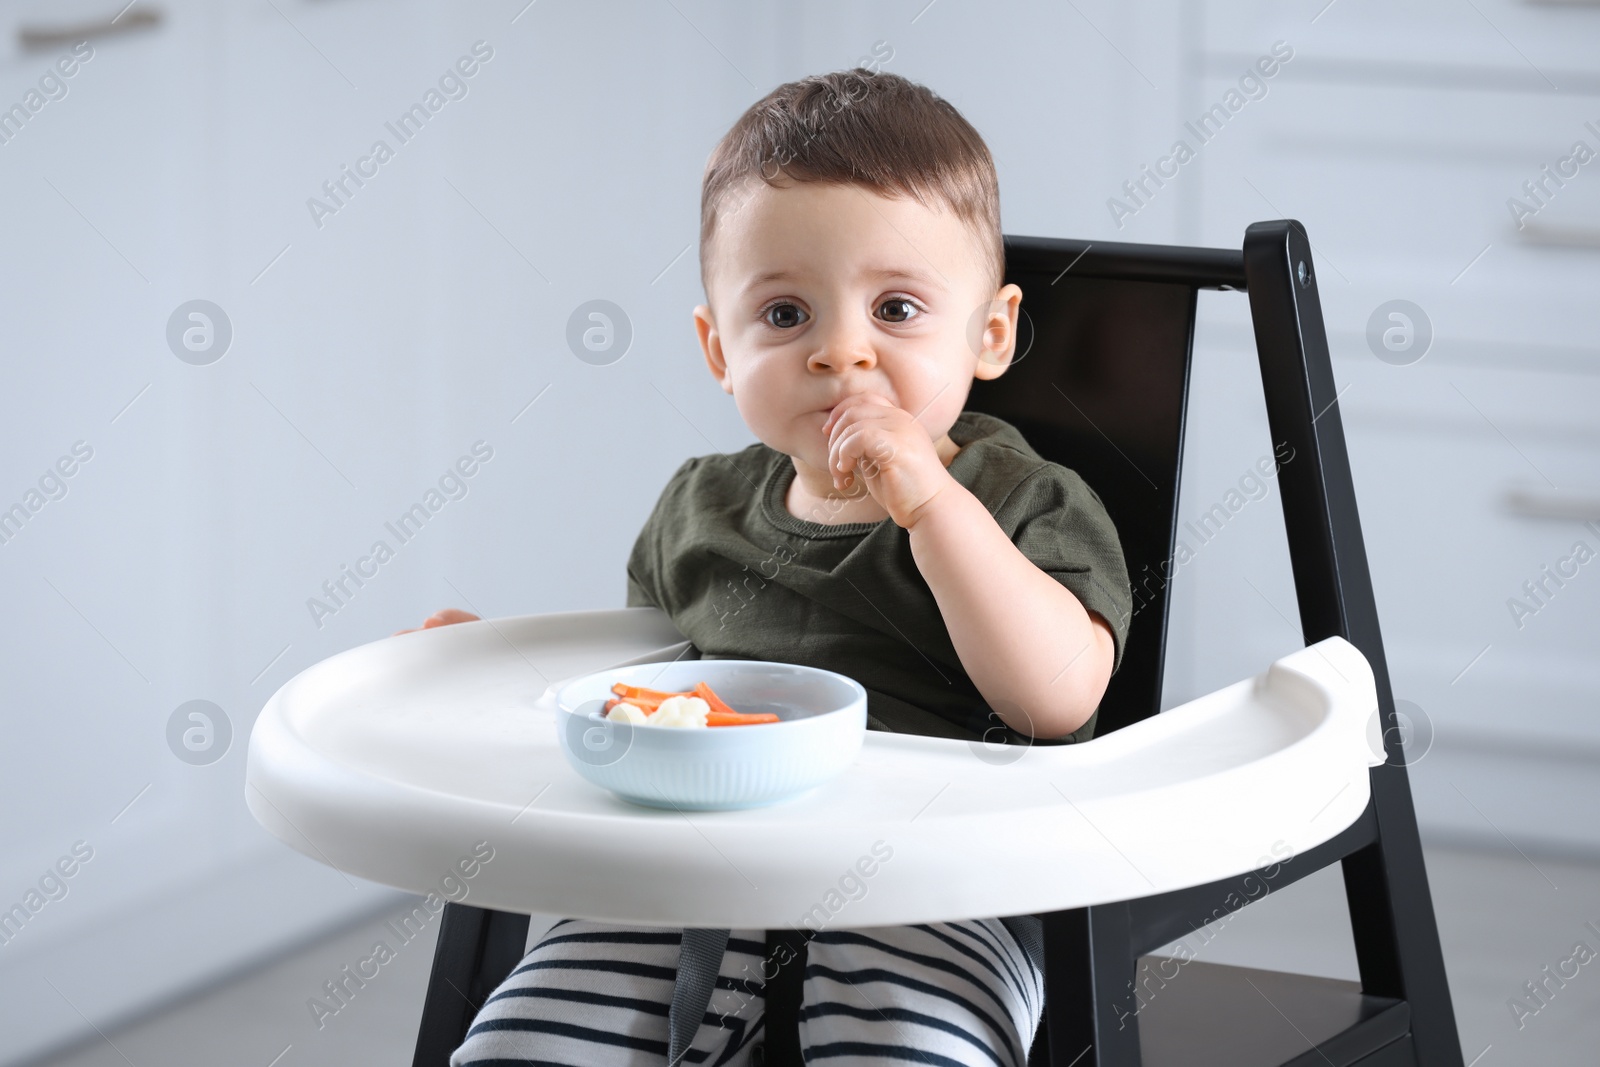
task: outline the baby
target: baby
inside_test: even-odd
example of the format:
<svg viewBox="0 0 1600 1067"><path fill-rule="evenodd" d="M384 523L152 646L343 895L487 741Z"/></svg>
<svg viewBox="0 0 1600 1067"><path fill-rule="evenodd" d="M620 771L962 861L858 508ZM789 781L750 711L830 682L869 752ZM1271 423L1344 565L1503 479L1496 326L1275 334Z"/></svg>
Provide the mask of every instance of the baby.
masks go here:
<svg viewBox="0 0 1600 1067"><path fill-rule="evenodd" d="M899 76L857 69L784 84L751 107L716 146L704 175L700 256L706 301L693 315L705 361L760 443L686 461L669 481L629 556L627 604L662 608L705 658L771 659L820 666L856 678L869 692L869 728L968 740L1084 741L1125 644L1131 597L1117 534L1098 497L1071 469L1043 460L1008 422L964 409L973 380L998 378L1014 355L1021 289L1004 281L997 178L986 144L949 103ZM680 1063L742 1066L761 1062L765 930L682 931L567 920L555 924L487 1001L451 1065ZM799 1037L806 1060L1024 1065L1043 1007L1038 920L1026 917L849 930L810 921ZM425 622L430 627L475 618L451 609Z"/></svg>

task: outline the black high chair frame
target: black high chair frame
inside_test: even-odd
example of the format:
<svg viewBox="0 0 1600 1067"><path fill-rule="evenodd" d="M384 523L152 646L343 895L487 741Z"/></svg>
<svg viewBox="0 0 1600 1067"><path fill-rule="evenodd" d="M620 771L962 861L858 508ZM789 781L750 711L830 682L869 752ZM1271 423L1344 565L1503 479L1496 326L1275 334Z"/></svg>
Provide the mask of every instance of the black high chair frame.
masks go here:
<svg viewBox="0 0 1600 1067"><path fill-rule="evenodd" d="M1387 760L1370 770L1371 800L1358 821L1322 845L1249 874L1175 892L1043 915L1046 1000L1029 1067L1137 1067L1142 1064L1314 1067L1461 1067L1463 1062L1426 875L1341 422L1309 239L1298 221L1282 220L1251 224L1240 250L1007 237L1007 279L1023 287L1025 315L1014 364L999 380L975 383L966 406L1011 421L1042 456L1077 470L1100 495L1120 534L1134 590L1134 613L1122 663L1098 710L1096 737L1159 712L1182 453L1198 289L1248 292L1272 442L1293 452L1277 473L1304 642L1340 635L1364 653L1375 675ZM1337 861L1341 864L1361 982L1354 983L1187 961L1177 978L1140 965L1141 957ZM444 911L413 1067L445 1067L483 1002L523 956L530 918L450 903ZM774 960L799 955L766 983L764 1065L801 1064L798 1031L806 931L771 930L767 941Z"/></svg>

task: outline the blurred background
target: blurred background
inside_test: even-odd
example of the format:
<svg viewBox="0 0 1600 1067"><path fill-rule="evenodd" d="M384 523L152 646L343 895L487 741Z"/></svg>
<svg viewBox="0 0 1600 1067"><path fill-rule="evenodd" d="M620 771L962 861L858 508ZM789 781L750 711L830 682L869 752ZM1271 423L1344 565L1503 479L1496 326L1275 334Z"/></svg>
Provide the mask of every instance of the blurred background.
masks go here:
<svg viewBox="0 0 1600 1067"><path fill-rule="evenodd" d="M275 689L309 665L456 605L487 617L623 606L625 556L665 481L687 456L740 449L755 440L705 368L693 335L700 180L707 153L742 110L783 80L866 62L928 84L967 115L996 156L1008 234L1238 247L1249 222L1293 216L1311 236L1395 694L1411 723L1412 778L1467 1061L1589 1063L1600 1034L1600 977L1583 973L1547 1002L1527 1002L1524 985L1599 936L1600 792L1600 347L1600 4L1489 0L1069 3L471 0L450 6L373 0L14 0L0 4L0 339L0 585L6 738L0 746L0 908L44 898L0 943L0 1064L409 1063L434 932L416 940L352 1003L319 1026L306 1003L416 898L341 874L290 850L257 826L242 803L246 747L254 718ZM1176 580L1165 708L1250 675L1301 644L1278 498L1273 490L1243 507ZM1180 522L1203 515L1271 452L1245 298L1202 293ZM1338 875L1300 883L1234 918L1213 959L1355 977ZM478 469L352 596L326 590L467 455ZM632 333L623 357L596 364L574 354L568 322L590 300L611 301ZM394 129L432 91L426 121Z"/></svg>

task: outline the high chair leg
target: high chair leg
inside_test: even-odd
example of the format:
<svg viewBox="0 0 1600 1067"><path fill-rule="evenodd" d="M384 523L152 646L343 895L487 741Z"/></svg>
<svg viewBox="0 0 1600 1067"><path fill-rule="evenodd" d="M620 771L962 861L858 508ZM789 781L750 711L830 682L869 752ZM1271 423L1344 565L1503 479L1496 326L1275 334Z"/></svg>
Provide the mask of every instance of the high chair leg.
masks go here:
<svg viewBox="0 0 1600 1067"><path fill-rule="evenodd" d="M767 955L762 974L765 979L763 1041L759 1067L804 1067L798 1029L810 936L808 932L791 929L768 929L766 933Z"/></svg>
<svg viewBox="0 0 1600 1067"><path fill-rule="evenodd" d="M525 953L530 918L526 915L494 911L448 902L443 911L412 1067L447 1067L451 1053L462 1044L474 1017L498 984L508 975Z"/></svg>
<svg viewBox="0 0 1600 1067"><path fill-rule="evenodd" d="M1047 1028L1048 1065L1038 1067L1140 1067L1141 1055L1136 1014L1128 1005L1135 977L1136 955L1132 946L1129 906L1124 902L1043 914L1046 976L1045 1008L1040 1028Z"/></svg>

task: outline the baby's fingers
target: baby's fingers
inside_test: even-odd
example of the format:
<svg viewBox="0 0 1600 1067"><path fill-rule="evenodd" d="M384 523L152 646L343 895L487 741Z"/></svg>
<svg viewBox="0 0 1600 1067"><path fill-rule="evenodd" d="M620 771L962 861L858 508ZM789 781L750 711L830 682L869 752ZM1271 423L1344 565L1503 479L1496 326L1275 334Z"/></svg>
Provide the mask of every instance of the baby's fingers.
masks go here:
<svg viewBox="0 0 1600 1067"><path fill-rule="evenodd" d="M856 464L856 460L861 452L861 437L858 426L847 426L835 430L834 440L827 451L827 464L837 483L838 475L849 474Z"/></svg>
<svg viewBox="0 0 1600 1067"><path fill-rule="evenodd" d="M856 463L858 447L855 434L848 437L843 437L835 444L830 462L830 474L835 487L841 489L848 488L853 480L853 473Z"/></svg>
<svg viewBox="0 0 1600 1067"><path fill-rule="evenodd" d="M887 399L874 393L868 393L849 397L834 406L822 428L822 433L830 433L847 416L862 413L862 406L875 404L892 406Z"/></svg>
<svg viewBox="0 0 1600 1067"><path fill-rule="evenodd" d="M435 628L440 626L471 621L479 621L480 617L474 614L457 609L444 609L427 618L421 627L398 630L392 636L415 632L419 629Z"/></svg>
<svg viewBox="0 0 1600 1067"><path fill-rule="evenodd" d="M471 621L479 621L480 617L458 609L443 609L425 621L424 628L433 628L439 626Z"/></svg>

